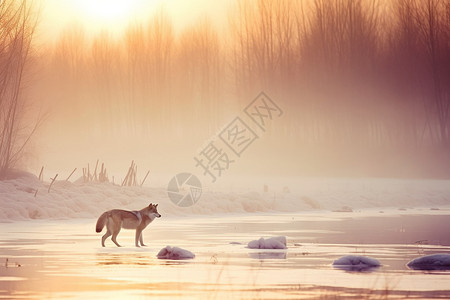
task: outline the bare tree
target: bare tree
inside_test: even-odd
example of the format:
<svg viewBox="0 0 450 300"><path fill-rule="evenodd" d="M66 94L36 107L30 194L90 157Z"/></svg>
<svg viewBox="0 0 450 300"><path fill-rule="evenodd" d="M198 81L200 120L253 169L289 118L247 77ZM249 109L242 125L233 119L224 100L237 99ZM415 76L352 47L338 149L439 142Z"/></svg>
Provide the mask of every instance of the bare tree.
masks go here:
<svg viewBox="0 0 450 300"><path fill-rule="evenodd" d="M120 90L116 91L118 70L119 66L120 54L117 50L116 44L107 31L103 31L94 37L91 47L91 55L88 63L93 79L92 84L89 88L90 94L94 94L98 104L96 111L103 111L103 124L99 124L104 130L104 132L113 131L115 128L115 120L117 116L115 115L120 109L116 107L118 102L113 98L120 96Z"/></svg>
<svg viewBox="0 0 450 300"><path fill-rule="evenodd" d="M81 78L85 78L85 71L84 67L86 62L86 33L84 28L79 22L68 26L62 31L55 47L54 60L54 64L59 68L61 72L60 74L66 78L77 81Z"/></svg>
<svg viewBox="0 0 450 300"><path fill-rule="evenodd" d="M170 17L162 8L154 14L149 21L146 28L146 46L145 51L146 55L145 59L146 75L144 86L146 92L146 96L144 100L144 109L147 115L143 119L152 124L145 124L151 126L155 129L160 125L154 123L163 123L166 119L167 112L170 106L170 101L172 94L172 81L173 79L172 68L175 46L175 35L173 26Z"/></svg>
<svg viewBox="0 0 450 300"><path fill-rule="evenodd" d="M305 35L300 46L302 70L301 79L309 83L309 89L314 93L314 100L311 108L315 124L320 118L319 126L314 126L313 134L317 139L330 142L354 141L366 143L378 129L380 122L374 112L382 107L370 92L375 82L373 79L378 65L381 48L380 17L381 12L378 0L313 0L306 13L308 20L307 24L297 23Z"/></svg>
<svg viewBox="0 0 450 300"><path fill-rule="evenodd" d="M147 56L151 74L150 79L154 84L153 88L158 88L161 90L167 88L170 78L170 70L174 47L174 39L175 39L173 26L169 17L164 10L161 10L153 16L148 25L147 36ZM160 94L157 91L156 96L158 97L162 95L160 90Z"/></svg>
<svg viewBox="0 0 450 300"><path fill-rule="evenodd" d="M139 110L138 106L142 104L142 80L145 75L146 70L145 57L145 50L146 46L145 39L145 32L142 24L130 24L126 31L124 36L125 42L126 74L124 80L126 83L126 89L128 92L127 104L125 112L125 120L127 120L127 129L135 131L136 127L132 120L135 120L138 115Z"/></svg>
<svg viewBox="0 0 450 300"><path fill-rule="evenodd" d="M432 100L432 110L436 117L440 141L443 145L448 146L450 142L449 116L450 96L450 66L449 62L450 58L450 46L449 42L450 22L449 12L450 0L426 0L421 2L415 2L416 6L416 21L418 25L420 33L420 37L425 49L425 56L428 64L430 77L430 95Z"/></svg>
<svg viewBox="0 0 450 300"><path fill-rule="evenodd" d="M8 170L14 167L35 130L37 125L28 128L24 116L27 105L23 90L23 86L26 68L30 55L33 37L37 20L33 10L33 2L24 0L19 1L9 0L0 1L0 127L0 177L5 176Z"/></svg>
<svg viewBox="0 0 450 300"><path fill-rule="evenodd" d="M179 39L179 44L177 50L176 70L177 74L177 84L180 88L179 97L189 98L190 102L178 103L179 108L183 110L193 109L195 114L194 118L197 119L202 116L207 117L210 125L214 126L218 118L210 118L214 113L219 113L217 106L219 99L219 93L221 86L221 77L224 76L222 65L220 58L221 54L221 44L217 33L211 23L208 19L202 19L201 21L183 31Z"/></svg>
<svg viewBox="0 0 450 300"><path fill-rule="evenodd" d="M389 142L405 139L405 141L411 145L418 146L422 146L430 142L431 134L429 106L425 104L425 111L424 109L423 96L424 84L427 80L427 73L423 57L423 45L420 41L420 34L419 27L416 21L416 0L397 0L392 3L390 17L387 24L391 25L386 30L386 46L384 52L384 61L385 67L382 73L386 81L386 88L395 100L391 104L391 111L397 115L389 120L385 120L385 123L392 123L389 126Z"/></svg>
<svg viewBox="0 0 450 300"><path fill-rule="evenodd" d="M236 89L238 94L254 93L262 88L276 88L278 84L285 84L292 81L292 74L296 47L295 44L297 31L294 25L298 16L297 12L301 7L297 1L269 0L246 1L238 0L235 10L229 19L231 34L231 65L234 73Z"/></svg>

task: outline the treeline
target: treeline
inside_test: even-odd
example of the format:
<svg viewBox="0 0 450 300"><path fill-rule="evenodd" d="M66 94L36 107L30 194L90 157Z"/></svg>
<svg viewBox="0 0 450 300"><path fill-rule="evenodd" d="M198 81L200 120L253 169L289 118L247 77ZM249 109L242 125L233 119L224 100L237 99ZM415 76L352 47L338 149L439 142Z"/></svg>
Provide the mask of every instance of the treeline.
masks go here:
<svg viewBox="0 0 450 300"><path fill-rule="evenodd" d="M175 32L169 16L161 10L145 24L131 23L122 36L114 37L106 31L90 38L81 26L71 26L62 32L48 57L45 51L50 73L52 105L64 107L78 113L75 122L82 120L102 132L106 131L112 134L117 131L136 132L157 130L161 126L178 132L203 119L201 123L215 129L224 124L221 118L227 111L238 109L251 100L259 91L264 90L288 110L289 126L285 131L287 135L306 143L325 142L352 142L374 145L402 144L409 145L449 145L450 52L450 0L314 0L306 1L262 0L246 1L238 0L229 14L228 30L220 33L207 18L179 32Z"/></svg>
<svg viewBox="0 0 450 300"><path fill-rule="evenodd" d="M449 128L450 74L450 0L238 0L230 10L225 30L218 30L207 17L177 32L168 14L162 10L153 14L146 23L131 23L120 36L104 31L92 37L81 25L72 25L63 30L54 44L41 49L39 63L44 65L40 82L36 94L44 95L51 110L52 127L70 140L85 136L102 139L109 135L112 140L126 136L146 139L166 150L171 141L195 138L208 139L240 112L260 91L264 91L275 100L286 114L266 132L262 143L278 152L286 150L286 168L291 168L300 156L302 168L312 161L320 162L329 168L340 169L331 162L339 162L345 166L367 162L375 168L387 163L385 158L389 156L394 170L397 160L405 159L403 175L408 175L409 166L420 163L426 168L448 169L450 138ZM382 170L375 174L393 174ZM317 167L311 163L310 170Z"/></svg>
<svg viewBox="0 0 450 300"><path fill-rule="evenodd" d="M231 57L235 91L239 92L262 87L277 91L281 99L289 99L291 109L296 112L296 117L302 130L291 130L309 142L322 141L363 143L369 145L404 144L408 145L439 144L449 146L450 56L450 0L397 0L391 1L369 0L333 0L281 1L240 1L230 28L232 51Z"/></svg>
<svg viewBox="0 0 450 300"><path fill-rule="evenodd" d="M48 84L45 88L55 101L49 100L52 106L57 105L63 111L69 111L75 122L80 122L79 116L83 116L83 121L92 129L99 130L104 134L126 133L137 134L160 130L163 124L168 129L179 130L179 127L203 119L205 114L211 117L211 127L217 128L218 123L213 120L220 112L216 109L219 101L224 100L224 90L226 86L226 65L224 44L210 22L205 19L180 33L176 34L169 17L163 10L153 16L147 24L131 23L122 36L116 37L105 30L91 39L81 25L70 26L64 30L51 51L52 55L46 58L48 62ZM66 114L63 122L68 122ZM58 107L53 110L59 112Z"/></svg>

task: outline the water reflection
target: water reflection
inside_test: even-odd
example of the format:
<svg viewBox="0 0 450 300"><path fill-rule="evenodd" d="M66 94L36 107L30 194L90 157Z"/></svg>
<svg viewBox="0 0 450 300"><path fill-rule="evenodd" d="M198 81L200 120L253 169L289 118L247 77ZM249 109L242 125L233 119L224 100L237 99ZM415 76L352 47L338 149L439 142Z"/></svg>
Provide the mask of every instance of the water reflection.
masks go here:
<svg viewBox="0 0 450 300"><path fill-rule="evenodd" d="M349 272L366 272L366 273L375 271L381 267L379 266L371 266L360 264L362 265L333 265L334 268L342 270Z"/></svg>
<svg viewBox="0 0 450 300"><path fill-rule="evenodd" d="M169 266L177 266L186 265L190 263L189 261L184 260L180 260L160 259L159 262L160 265Z"/></svg>
<svg viewBox="0 0 450 300"><path fill-rule="evenodd" d="M286 252L258 252L254 253L249 253L249 256L254 259L262 260L269 259L286 259Z"/></svg>
<svg viewBox="0 0 450 300"><path fill-rule="evenodd" d="M96 254L97 265L101 266L116 265L135 265L142 266L155 265L155 263L147 257L141 255L137 255L133 253L127 254L119 254L101 253Z"/></svg>

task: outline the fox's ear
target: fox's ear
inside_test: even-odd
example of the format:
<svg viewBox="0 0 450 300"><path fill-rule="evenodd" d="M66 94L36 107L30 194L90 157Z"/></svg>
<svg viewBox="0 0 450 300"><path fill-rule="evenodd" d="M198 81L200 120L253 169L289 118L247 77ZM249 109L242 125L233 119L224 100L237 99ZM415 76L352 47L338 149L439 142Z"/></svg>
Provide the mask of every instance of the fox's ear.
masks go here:
<svg viewBox="0 0 450 300"><path fill-rule="evenodd" d="M149 207L153 206L152 205L152 203L150 203Z"/></svg>
<svg viewBox="0 0 450 300"><path fill-rule="evenodd" d="M159 206L157 205L159 204L155 204L155 207Z"/></svg>

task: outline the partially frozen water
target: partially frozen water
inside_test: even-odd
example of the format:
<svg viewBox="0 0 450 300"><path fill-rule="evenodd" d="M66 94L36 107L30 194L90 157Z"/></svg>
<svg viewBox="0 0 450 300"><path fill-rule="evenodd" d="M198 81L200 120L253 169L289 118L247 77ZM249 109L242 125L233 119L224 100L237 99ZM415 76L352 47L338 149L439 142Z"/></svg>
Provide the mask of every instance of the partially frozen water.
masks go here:
<svg viewBox="0 0 450 300"><path fill-rule="evenodd" d="M406 268L407 261L423 255L437 253L450 253L450 210L410 209L406 211L371 211L347 213L328 212L277 214L224 215L205 217L161 217L144 230L144 241L148 247L134 248L134 231L122 230L117 240L124 246L118 249L108 238L105 249L100 246L100 234L94 233L95 219L74 220L28 221L0 224L0 298L15 299L87 299L98 297L103 299L188 298L225 299L262 299L287 298L404 299L443 298L450 297L450 271L416 271ZM335 259L348 254L369 256L379 260L383 266L366 272L350 272L334 268L332 264ZM247 249L247 243L256 238L286 235L288 250ZM189 250L196 255L195 259L182 261L158 260L155 255L166 245L176 246Z"/></svg>

